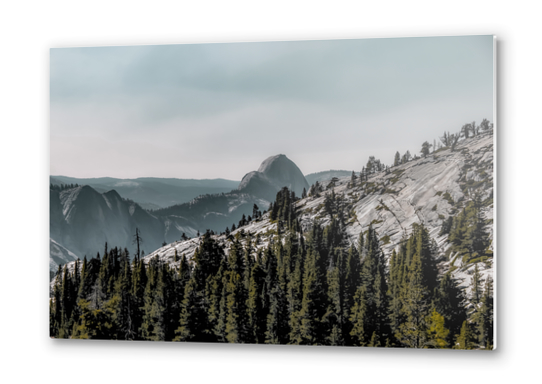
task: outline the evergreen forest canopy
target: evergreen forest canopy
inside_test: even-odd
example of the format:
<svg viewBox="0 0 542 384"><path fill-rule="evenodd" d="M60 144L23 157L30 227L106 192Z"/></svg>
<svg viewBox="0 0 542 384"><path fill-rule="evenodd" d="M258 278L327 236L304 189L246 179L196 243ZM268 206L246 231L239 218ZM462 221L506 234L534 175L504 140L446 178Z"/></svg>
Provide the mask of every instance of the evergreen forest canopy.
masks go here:
<svg viewBox="0 0 542 384"><path fill-rule="evenodd" d="M305 233L297 216L295 194L284 187L265 213L254 205L253 216L239 222L238 228L267 214L270 222L277 225L266 239L244 232L225 229L229 250L218 242L209 230L203 235L192 259L176 254L172 264L156 258L143 259L138 250L132 260L127 249L105 247L101 255L58 268L50 299L50 336L56 338L248 343L418 348L493 349L493 281L490 275L484 281L477 264L493 257L482 209L489 204L476 193L441 224L440 235L447 235L450 247L446 254L440 254L425 225L414 223L388 258L381 249L382 240L372 224L361 233L355 245L348 240L346 229L350 213L333 190L325 196L324 207L331 220L324 226L316 219ZM442 266L451 253L465 264L475 265L469 290L465 290L453 276L454 266ZM377 160L371 158L358 177L352 172L351 186L368 181L368 174L389 170ZM493 128L485 119L481 126L467 125L462 135L476 134ZM441 141L453 150L460 134L445 134ZM322 185L317 182L302 197L325 193ZM395 166L411 159L397 153ZM422 155L427 156L431 145L426 141L422 146ZM333 188L333 178L327 188Z"/></svg>
<svg viewBox="0 0 542 384"><path fill-rule="evenodd" d="M410 236L405 236L397 251L393 251L388 264L380 248L377 232L370 226L359 238L357 245L348 245L343 224L337 215L325 228L315 222L309 233L302 233L293 208L295 197L286 189L277 194L275 217L279 230L263 247L255 248L260 239L242 238L241 232L229 237L231 244L228 256L209 233L205 233L192 261L176 254L175 266L154 258L146 264L138 255L130 262L128 250L104 249L103 256L76 262L73 268L59 267L50 302L50 337L60 338L249 343L475 349L493 349L493 284L490 277L483 283L477 268L473 279L472 294L467 298L450 273L439 274L438 263L442 260L424 225L414 224Z"/></svg>

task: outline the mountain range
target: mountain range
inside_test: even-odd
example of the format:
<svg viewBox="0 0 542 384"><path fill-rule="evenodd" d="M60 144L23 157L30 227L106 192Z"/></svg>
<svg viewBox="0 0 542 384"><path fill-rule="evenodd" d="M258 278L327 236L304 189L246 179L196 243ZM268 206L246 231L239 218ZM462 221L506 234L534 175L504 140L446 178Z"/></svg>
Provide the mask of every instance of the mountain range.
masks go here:
<svg viewBox="0 0 542 384"><path fill-rule="evenodd" d="M461 282L464 289L469 290L475 266L479 267L482 278L493 277L493 259L487 256L493 253L494 188L493 171L493 133L486 133L459 142L455 150L445 147L427 156L393 167L389 171L369 174L366 181L351 185L351 171L348 177L341 177L333 184L321 185L321 190L295 203L296 213L304 233L308 233L315 222L322 226L330 224L333 215L339 211L348 212L348 216L344 218L345 231L351 244L356 245L360 234L372 226L378 233L382 249L389 261L393 252L413 230L414 225L424 224L439 254L444 255L440 265L441 271L450 271L455 279ZM462 241L468 242L469 235L459 239L452 239L450 233L452 219L468 214L474 202L478 202L479 226L487 244L484 256L473 259L462 256L461 248L453 242ZM230 235L218 235L212 236L228 254L232 236L241 240L241 245L252 239L255 254L277 234L277 223L267 214L261 218L233 231ZM201 237L184 241L177 241L154 251L145 258L148 263L155 258L175 266L175 254L184 255L190 260L201 243Z"/></svg>
<svg viewBox="0 0 542 384"><path fill-rule="evenodd" d="M266 159L256 171L248 173L235 189L225 192L199 195L188 202L148 211L140 204L130 199L135 196L144 196L152 192L153 188L163 192L158 194L159 199L176 190L181 190L186 187L203 188L224 188L234 183L227 180L209 180L147 179L124 180L108 178L94 179L78 179L55 176L51 178L51 185L85 184L72 188L50 188L50 218L51 258L50 267L52 271L61 263L86 256L91 257L103 250L106 242L110 245L133 250L133 237L137 227L144 238L140 249L146 254L155 250L165 243L170 243L185 237L194 237L207 230L221 232L233 224L237 225L243 216L247 217L253 215L255 204L260 212L266 210L278 191L283 187L288 187L300 195L304 189L308 191L309 186L303 174L295 164L284 155L277 155ZM118 189L123 190L124 196L119 195ZM113 185L115 189L107 189Z"/></svg>
<svg viewBox="0 0 542 384"><path fill-rule="evenodd" d="M103 193L113 189L123 197L137 202L142 208L149 209L158 209L188 202L198 196L208 194L225 193L237 188L240 182L223 179L195 180L191 179L159 178L151 178L151 177L131 179L123 179L106 177L98 178L77 178L62 176L50 176L50 183L54 185L69 185L74 184L90 186L98 192Z"/></svg>
<svg viewBox="0 0 542 384"><path fill-rule="evenodd" d="M442 260L441 269L453 271L454 277L464 282L463 287L469 287L475 265L480 265L483 278L493 274L492 259L486 255L493 252L494 183L493 176L493 136L491 132L460 141L454 150L445 147L426 156L392 167L388 171L369 174L363 182L352 185L350 171L326 171L315 175L314 181L328 180L337 176L337 182L319 184L321 189L295 202L296 216L305 233L317 222L321 225L330 224L334 208L347 213L344 225L351 244L355 244L360 234L370 226L377 230L382 248L388 259L416 224L424 224L439 252L447 257ZM132 239L136 227L141 230L147 263L155 257L173 265L175 253L191 258L202 240L196 233L209 229L218 233L212 236L227 252L231 243L228 239L239 234L258 239L255 245L264 244L276 233L277 225L267 213L226 234L217 234L244 215L251 215L255 203L262 212L268 208L278 190L285 186L295 191L297 195L310 185L297 166L282 154L266 159L257 171L246 174L236 190L227 193L199 196L190 202L154 211L150 214L136 203L123 199L114 191L100 193L87 186L51 194L51 267L72 257L92 256L104 246L106 240L110 245L134 249ZM451 220L468 211L475 200L479 206L479 214L488 243L485 255L473 261L461 256L445 227L451 225ZM193 238L181 240L182 232ZM343 177L335 172L345 172ZM328 201L335 201L335 208Z"/></svg>
<svg viewBox="0 0 542 384"><path fill-rule="evenodd" d="M109 248L102 258L67 263L51 280L51 337L247 343L375 346L419 348L494 349L494 160L492 131L486 131L458 142L459 135L454 135L451 145L429 152L427 142L422 146L422 157L397 161L393 167L367 167L362 174L352 174L313 185L299 199L292 190L306 189L306 181L296 166L281 154L265 160L258 171L249 173L235 192L193 200L195 211L190 213L190 204L180 205L175 213L193 214L194 219L203 212L214 212L241 198L249 201L262 188L280 188L266 213L255 209L252 218L242 219L236 227L218 234L210 231L192 238L170 241L142 258L130 259L126 252ZM100 194L87 186L61 191L59 199L67 222L77 224L76 214L69 202L84 197L86 201L96 200L92 212L81 210L81 214L94 218L104 217L117 226L115 218L126 215L115 191ZM56 261L61 262L74 255L53 238ZM176 216L169 210L152 217L162 224ZM128 215L138 221L138 205L128 208ZM105 234L116 229L105 226Z"/></svg>

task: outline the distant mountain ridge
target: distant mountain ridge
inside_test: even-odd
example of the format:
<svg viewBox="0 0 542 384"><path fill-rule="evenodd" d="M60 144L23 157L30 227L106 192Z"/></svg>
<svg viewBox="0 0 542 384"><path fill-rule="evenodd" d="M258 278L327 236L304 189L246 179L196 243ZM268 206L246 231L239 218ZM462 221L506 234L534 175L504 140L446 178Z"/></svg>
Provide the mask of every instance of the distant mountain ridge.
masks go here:
<svg viewBox="0 0 542 384"><path fill-rule="evenodd" d="M143 236L142 250L147 253L157 250L164 242L170 243L181 239L183 233L189 237L195 237L198 232L203 233L208 229L216 232L220 232L240 221L243 215L247 217L253 214L254 205L258 206L259 211L266 210L278 191L285 186L294 190L300 195L305 187L308 191L308 184L299 168L284 155L277 155L264 160L258 170L247 174L237 188L226 193L202 194L184 203L174 205L149 212L133 200L134 193L122 196L116 189L133 188L129 183L140 183L153 178L126 180L108 178L92 179L77 179L54 176L50 180L67 184L77 184L89 181L101 186L108 185L116 185L115 189L101 192L89 185L61 190L50 189L50 240L61 247L51 246L51 257L55 256L57 261L51 264L51 269L63 260L60 256L75 255L81 258L86 255L90 257L103 250L105 242L111 245L133 250L133 236L137 227ZM180 184L186 181L171 178L169 183ZM228 180L221 180L223 186L230 185ZM191 183L196 184L202 180L192 180Z"/></svg>
<svg viewBox="0 0 542 384"><path fill-rule="evenodd" d="M352 171L340 170L329 170L327 171L323 171L306 175L304 175L309 185L313 185L316 181L320 182L330 180L334 177L340 178L350 176L352 173Z"/></svg>
<svg viewBox="0 0 542 384"><path fill-rule="evenodd" d="M145 177L133 179L122 179L106 177L96 178L78 178L62 176L50 176L50 183L56 185L64 184L67 185L75 184L82 185L89 185L97 191L102 193L113 189L117 191L122 197L130 199L136 202L146 209L155 209L168 207L177 204L188 202L198 196L208 194L216 194L230 191L237 188L239 182L225 179L186 179Z"/></svg>

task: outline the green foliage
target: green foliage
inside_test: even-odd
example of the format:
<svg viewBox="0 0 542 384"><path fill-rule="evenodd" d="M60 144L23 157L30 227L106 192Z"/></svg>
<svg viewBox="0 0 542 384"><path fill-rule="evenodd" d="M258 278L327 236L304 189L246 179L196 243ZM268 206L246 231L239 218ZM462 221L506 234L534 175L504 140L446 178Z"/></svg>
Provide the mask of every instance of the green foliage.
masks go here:
<svg viewBox="0 0 542 384"><path fill-rule="evenodd" d="M439 349L448 348L448 343L447 339L450 332L445 326L445 318L434 309L428 321L429 326L427 332L427 342L426 347L431 348L437 348Z"/></svg>
<svg viewBox="0 0 542 384"><path fill-rule="evenodd" d="M388 262L380 246L390 242L389 234L380 238L372 225L360 234L357 244L350 244L345 224L351 209L343 195L328 193L324 207L331 217L326 227L314 222L308 231L302 234L295 217L294 196L284 190L273 205L280 230L267 233L268 241L263 244L260 237L253 239L250 234L230 239L228 253L206 232L190 261L181 253L166 262L157 258L141 260L138 255L130 262L127 250L105 247L103 256L59 268L55 277L49 305L51 337L135 340L289 344L386 346L424 348L447 348L454 346L491 349L493 344L493 303L492 282L476 278L476 296L469 297L469 314L465 310L467 300L449 272L440 277L436 263L442 259L425 226L414 224L410 234L401 240ZM464 216L453 218L456 231L473 216L467 203ZM469 325L462 332L461 327L467 321Z"/></svg>
<svg viewBox="0 0 542 384"><path fill-rule="evenodd" d="M390 242L390 236L388 235L384 235L386 236L383 236L380 240L383 246L384 245L389 244Z"/></svg>
<svg viewBox="0 0 542 384"><path fill-rule="evenodd" d="M449 192L445 192L442 196L451 206L454 206L455 204L455 202Z"/></svg>
<svg viewBox="0 0 542 384"><path fill-rule="evenodd" d="M397 151L394 158L394 166L397 166L401 164L401 157L399 152Z"/></svg>
<svg viewBox="0 0 542 384"><path fill-rule="evenodd" d="M289 191L285 186L277 194L275 203L272 206L270 210L270 218L272 222L277 222L279 233L283 230L290 229L296 229L299 223L297 222L294 203L297 199L294 192Z"/></svg>
<svg viewBox="0 0 542 384"><path fill-rule="evenodd" d="M474 201L469 201L463 209L453 220L449 233L449 239L452 244L454 251L458 253L463 260L465 265L470 263L473 259L490 254L488 249L489 245L489 239L485 228L486 224L483 218L481 210L481 203L478 197Z"/></svg>
<svg viewBox="0 0 542 384"><path fill-rule="evenodd" d="M382 252L379 245L379 241L375 230L370 226L368 230L362 251L366 255L361 266L360 285L356 292L354 299L354 304L350 318L353 324L353 328L350 334L357 345L365 345L374 344L374 336L379 340L383 340L387 338L389 334L388 307L388 293L387 270L386 263Z"/></svg>
<svg viewBox="0 0 542 384"><path fill-rule="evenodd" d="M433 145L428 143L430 142L425 141L422 145L421 151L420 152L424 157L428 157L426 156L429 155L430 151L430 149L432 146Z"/></svg>
<svg viewBox="0 0 542 384"><path fill-rule="evenodd" d="M458 349L469 350L474 349L475 345L473 339L474 337L470 325L465 320L462 325L461 330L456 342L454 349Z"/></svg>

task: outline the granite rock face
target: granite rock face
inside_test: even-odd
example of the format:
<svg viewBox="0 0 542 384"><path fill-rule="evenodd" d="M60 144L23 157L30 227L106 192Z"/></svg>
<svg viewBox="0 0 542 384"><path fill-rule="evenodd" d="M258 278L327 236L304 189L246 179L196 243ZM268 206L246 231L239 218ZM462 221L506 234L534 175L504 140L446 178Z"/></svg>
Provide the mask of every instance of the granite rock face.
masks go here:
<svg viewBox="0 0 542 384"><path fill-rule="evenodd" d="M388 258L404 236L411 234L413 223L424 224L439 248L439 254L443 255L450 247L448 235L438 236L445 219L458 213L462 206L477 192L485 201L490 201L493 195L493 135L487 133L460 142L454 151L442 149L422 158L391 168L389 173L381 172L369 176L368 182L363 185L350 186L350 176L341 178L332 185L325 186L319 197L311 196L296 202L298 216L306 234L316 220L323 226L331 221L324 208L325 195L332 192L342 197L350 212L346 230L352 244L356 243L361 232L366 231L370 224L375 228L381 240L381 247ZM200 243L199 238L183 242L175 242L159 249L148 256L147 260L156 257L167 262L173 262L175 251L190 258ZM232 236L241 231L254 237L258 235L259 241L254 248L255 252L266 244L276 227L275 223L270 222L267 214L263 218L233 232ZM448 260L441 263L439 267L443 272L452 268L454 277L460 280L467 291L475 264L464 265L451 254ZM490 249L493 249L493 232L494 206L492 202L485 206L482 213L488 224L485 228L491 241ZM493 259L485 263L477 263L484 279L489 275L493 276ZM214 236L228 254L230 243L225 236Z"/></svg>
<svg viewBox="0 0 542 384"><path fill-rule="evenodd" d="M286 187L297 194L295 196L301 197L304 188L308 192L309 185L303 174L296 164L289 159L284 154L280 154L268 158L264 160L257 171L250 172L244 176L238 188L239 191L263 197L273 201L276 195L281 188Z"/></svg>

